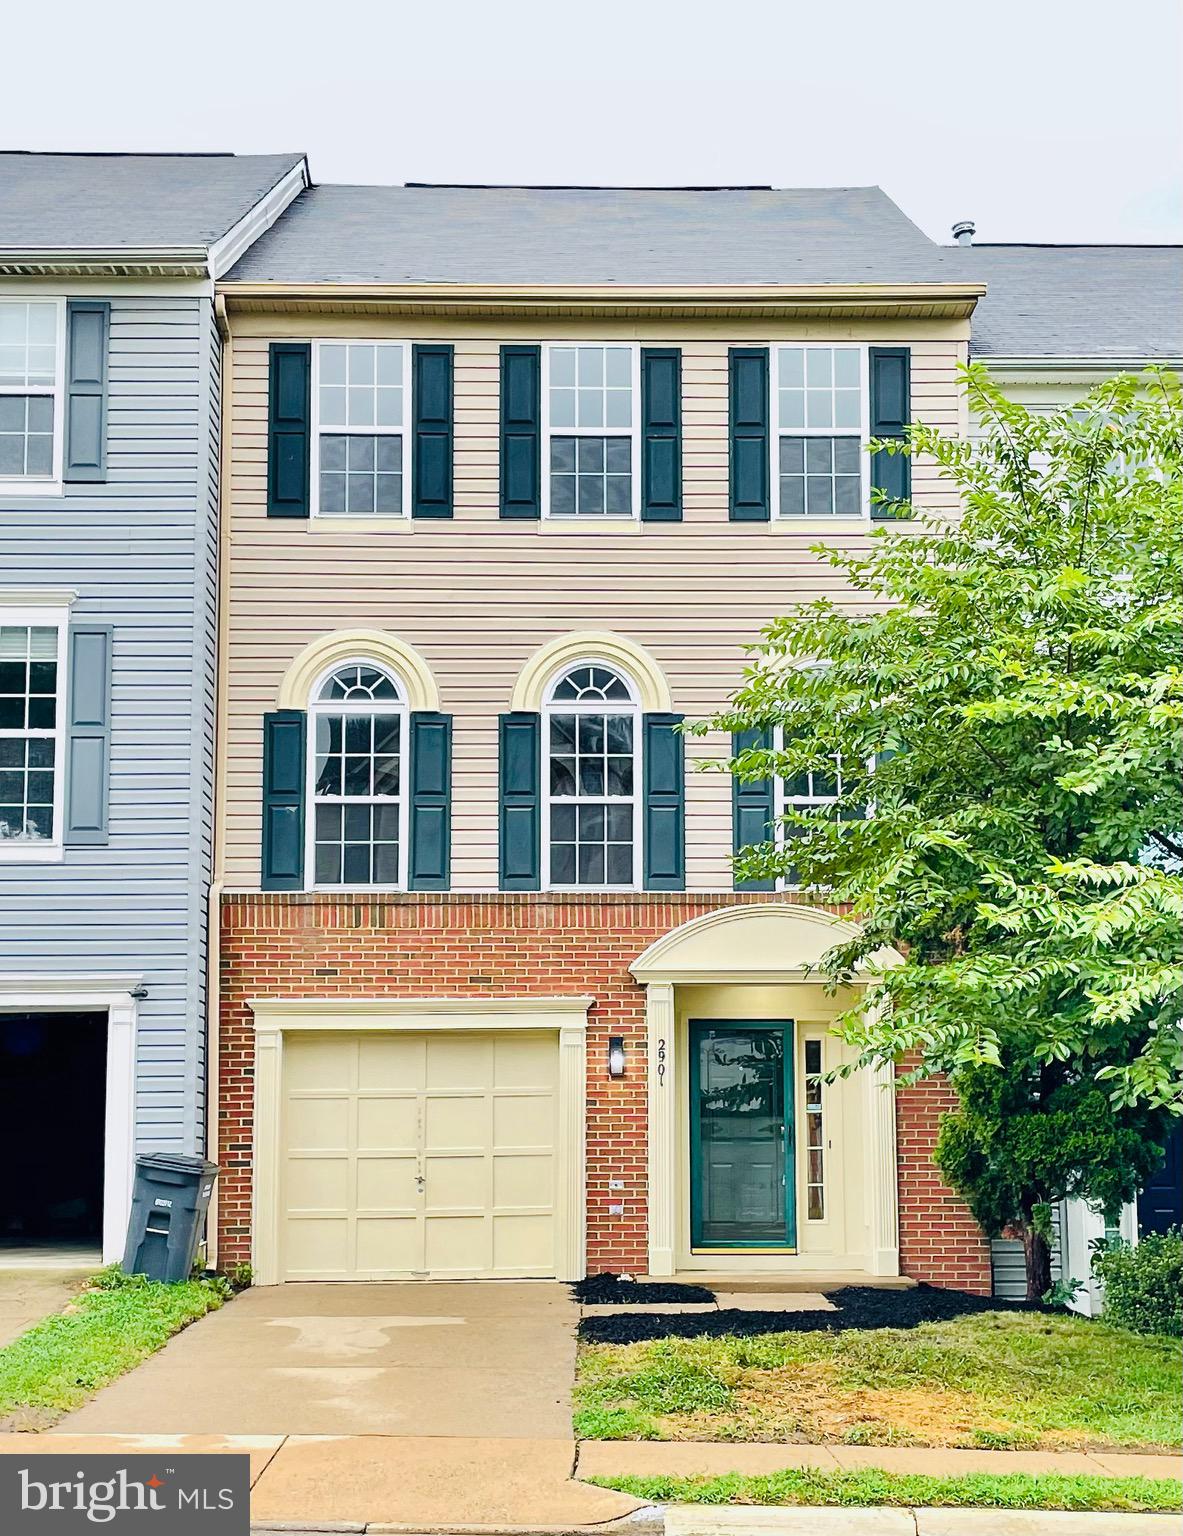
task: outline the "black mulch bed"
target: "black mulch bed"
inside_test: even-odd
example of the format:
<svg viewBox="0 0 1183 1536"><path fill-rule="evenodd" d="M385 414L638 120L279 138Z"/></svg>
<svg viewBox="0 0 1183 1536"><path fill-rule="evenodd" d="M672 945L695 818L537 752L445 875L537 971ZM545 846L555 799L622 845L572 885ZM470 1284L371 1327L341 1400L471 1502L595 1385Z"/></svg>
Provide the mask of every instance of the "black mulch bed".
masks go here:
<svg viewBox="0 0 1183 1536"><path fill-rule="evenodd" d="M691 1314L622 1314L582 1319L578 1335L589 1343L627 1343L668 1338L746 1336L795 1331L842 1331L850 1329L913 1328L924 1322L947 1320L969 1314L1045 1310L1019 1302L1011 1302L923 1285L907 1290L888 1290L850 1285L828 1294L837 1311L762 1311L728 1310ZM654 1291L693 1290L697 1287L653 1286ZM677 1301L692 1299L682 1296L645 1299ZM637 1286L637 1292L651 1289L647 1286Z"/></svg>
<svg viewBox="0 0 1183 1536"><path fill-rule="evenodd" d="M710 1303L715 1300L715 1293L702 1285L668 1283L640 1282L605 1271L572 1284L571 1288L576 1301L585 1305L633 1305Z"/></svg>

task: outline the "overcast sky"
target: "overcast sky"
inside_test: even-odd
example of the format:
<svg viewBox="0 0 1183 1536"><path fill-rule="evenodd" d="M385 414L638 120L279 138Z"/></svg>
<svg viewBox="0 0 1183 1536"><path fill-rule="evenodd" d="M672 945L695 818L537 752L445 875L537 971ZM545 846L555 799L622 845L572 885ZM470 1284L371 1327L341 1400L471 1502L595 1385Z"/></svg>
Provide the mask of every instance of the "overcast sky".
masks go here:
<svg viewBox="0 0 1183 1536"><path fill-rule="evenodd" d="M307 151L316 181L399 183L405 180L513 183L880 185L934 238L946 241L954 219L973 218L981 240L1156 242L1183 239L1183 9L1178 0L848 0L581 0L322 1L246 0L210 7L108 0L37 0L4 6L0 43L6 62L0 94L0 147L29 149Z"/></svg>

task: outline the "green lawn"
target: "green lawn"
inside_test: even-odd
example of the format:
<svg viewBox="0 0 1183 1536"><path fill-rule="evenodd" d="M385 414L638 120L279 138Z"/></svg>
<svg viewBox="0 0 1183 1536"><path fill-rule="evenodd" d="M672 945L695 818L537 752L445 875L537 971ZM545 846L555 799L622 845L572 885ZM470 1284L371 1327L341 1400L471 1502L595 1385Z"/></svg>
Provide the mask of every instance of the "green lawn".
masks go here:
<svg viewBox="0 0 1183 1536"><path fill-rule="evenodd" d="M1176 1481L1139 1478L1008 1474L942 1478L911 1474L892 1474L870 1469L838 1473L796 1469L759 1476L593 1478L587 1480L651 1502L819 1506L828 1505L927 1507L981 1507L1085 1511L1172 1512L1180 1510L1183 1485Z"/></svg>
<svg viewBox="0 0 1183 1536"><path fill-rule="evenodd" d="M143 1361L183 1327L222 1305L230 1293L225 1281L201 1279L167 1285L106 1270L62 1312L44 1319L0 1351L0 1429L42 1429L90 1398L97 1390Z"/></svg>
<svg viewBox="0 0 1183 1536"><path fill-rule="evenodd" d="M593 1439L670 1439L1063 1449L1088 1446L1178 1446L1180 1351L1178 1340L1140 1336L1074 1315L983 1313L901 1330L806 1331L747 1337L668 1339L625 1345L581 1344L575 1399L575 1433Z"/></svg>

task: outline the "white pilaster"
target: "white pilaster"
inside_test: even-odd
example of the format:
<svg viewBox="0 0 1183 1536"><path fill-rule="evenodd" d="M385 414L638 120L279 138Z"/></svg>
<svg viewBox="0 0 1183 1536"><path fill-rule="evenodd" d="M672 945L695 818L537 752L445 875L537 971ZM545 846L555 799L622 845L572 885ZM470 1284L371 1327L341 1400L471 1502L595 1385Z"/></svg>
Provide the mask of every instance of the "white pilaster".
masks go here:
<svg viewBox="0 0 1183 1536"><path fill-rule="evenodd" d="M648 1081L648 1135L649 1157L648 1201L648 1268L651 1275L673 1275L675 1268L677 1193L677 1108L679 1088L676 1068L674 984L654 981L647 984L646 997Z"/></svg>
<svg viewBox="0 0 1183 1536"><path fill-rule="evenodd" d="M255 1038L252 1207L252 1267L254 1285L271 1285L279 1282L280 1179L279 1174L283 1031L277 1028L257 1028Z"/></svg>
<svg viewBox="0 0 1183 1536"><path fill-rule="evenodd" d="M868 1098L867 1140L869 1155L870 1249L869 1262L870 1272L875 1275L892 1276L899 1274L899 1248L894 1068L889 1064L864 1073Z"/></svg>
<svg viewBox="0 0 1183 1536"><path fill-rule="evenodd" d="M556 1203L556 1255L557 1279L567 1281L582 1280L586 1271L586 1027L582 1021L578 1026L562 1027L559 1033L559 1134Z"/></svg>
<svg viewBox="0 0 1183 1536"><path fill-rule="evenodd" d="M136 1000L123 993L108 1004L107 1050L105 1096L103 1229L102 1246L104 1263L117 1262L123 1258L129 1217L134 1161L135 1058L137 1013Z"/></svg>

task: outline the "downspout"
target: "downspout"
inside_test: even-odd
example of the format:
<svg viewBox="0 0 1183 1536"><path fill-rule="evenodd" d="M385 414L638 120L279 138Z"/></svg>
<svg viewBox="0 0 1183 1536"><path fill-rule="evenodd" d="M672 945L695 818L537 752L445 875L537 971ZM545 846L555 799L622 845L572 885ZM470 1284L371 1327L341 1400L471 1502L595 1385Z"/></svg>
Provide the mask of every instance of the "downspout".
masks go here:
<svg viewBox="0 0 1183 1536"><path fill-rule="evenodd" d="M222 822L226 772L222 744L226 738L224 669L227 656L231 461L231 432L230 413L233 394L233 347L225 296L216 292L214 303L215 318L223 349L220 382L219 492L217 548L217 601L215 679L213 822L213 868L209 894L206 995L208 1019L206 1061L207 1157L216 1162L220 1144L220 909L224 880L224 840ZM208 1265L218 1267L219 1184L216 1180L208 1211L206 1243Z"/></svg>

